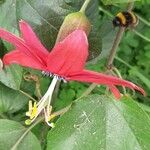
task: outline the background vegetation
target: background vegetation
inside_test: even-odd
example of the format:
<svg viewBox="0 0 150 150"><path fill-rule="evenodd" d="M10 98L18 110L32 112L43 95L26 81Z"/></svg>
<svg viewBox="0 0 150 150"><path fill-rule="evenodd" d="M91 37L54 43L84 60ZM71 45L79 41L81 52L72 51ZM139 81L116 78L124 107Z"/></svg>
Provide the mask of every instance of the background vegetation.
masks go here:
<svg viewBox="0 0 150 150"><path fill-rule="evenodd" d="M47 89L51 81L48 77L43 77L39 71L21 67L17 65L12 65L0 71L0 150L16 149L20 150L27 149L32 150L37 149L60 150L65 149L84 150L97 150L101 149L120 150L149 150L150 148L150 89L150 8L150 0L135 1L133 10L139 18L139 25L134 29L127 29L124 34L120 44L117 50L117 54L114 60L114 65L119 71L122 77L135 83L143 87L147 93L146 97L132 91L127 91L130 96L124 96L120 102L103 95L105 94L110 95L103 86L98 86L89 92L89 84L76 82L71 82L67 84L62 83L59 88L59 92L55 91L53 101L53 112L57 111L67 106L74 101L72 108L64 115L53 120L57 126L52 130L39 120L29 127L25 126L24 121L26 120L25 113L28 108L28 103L29 99L40 99ZM59 28L62 23L65 16L72 12L79 11L83 3L83 0L0 0L0 26L14 33L19 35L18 24L19 19L23 19L29 22L45 46L49 49L53 47ZM100 0L102 1L92 0L86 12L93 26L92 31L89 37L90 45L90 55L91 59L87 62L87 68L101 72L105 72L107 60L108 56L118 29L113 27L111 22L116 13L127 9L127 1ZM2 58L4 54L13 49L13 46L4 41L0 40L0 57ZM122 88L119 89L123 92Z"/></svg>

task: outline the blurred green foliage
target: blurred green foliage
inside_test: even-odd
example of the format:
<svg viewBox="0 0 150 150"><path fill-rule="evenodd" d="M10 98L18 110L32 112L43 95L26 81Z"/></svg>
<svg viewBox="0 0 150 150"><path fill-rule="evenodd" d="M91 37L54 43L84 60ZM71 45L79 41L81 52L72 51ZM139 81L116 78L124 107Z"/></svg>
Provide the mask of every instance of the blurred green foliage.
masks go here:
<svg viewBox="0 0 150 150"><path fill-rule="evenodd" d="M142 108L148 111L150 104L150 42L147 41L150 39L150 0L143 0L140 2L135 2L134 11L140 17L139 23L136 29L127 29L124 34L123 38L117 50L117 55L114 61L114 65L120 72L123 78L131 81L139 85L144 88L147 93L147 97L143 97L141 94L135 93L131 91L127 91L138 101L142 103ZM17 90L20 86L20 90L25 92L24 97L25 100L13 111L7 114L2 114L0 118L5 118L5 115L10 119L21 122L23 125L25 118L25 113L28 108L26 99L30 100L29 95L36 99L39 99L39 94L43 95L47 89L51 81L51 79L47 77L43 77L40 71L36 71L28 68L23 68L23 73L21 68L21 70L17 80L18 84L12 86L13 79L12 81L8 83L0 78L1 82L2 90L4 85ZM118 12L126 9L126 4L122 3L113 5L105 5L101 2L99 2L99 17L95 16L94 20L94 24L101 25L99 31L102 38L102 53L97 59L87 63L86 68L97 71L102 72L106 72L106 66L107 58L118 28L113 28L112 23L112 17ZM81 96L89 86L90 84L86 83L72 82L66 83L61 83L59 87L59 92L54 93L53 106L54 111L59 110L64 107L70 104ZM13 0L10 1L8 0L8 3L0 7L0 10L6 12L0 15L0 26L5 28L16 34L20 33L17 31L16 16L13 15L16 13L16 6ZM47 128L43 128L42 124L33 129L33 133L35 133L40 141L45 144L45 138L48 130ZM12 50L12 46L5 42L0 40L0 58L8 51ZM97 86L92 93L103 94L107 91L105 86ZM27 81L24 77L28 74L32 74L38 77L38 80L31 79ZM17 2L22 6L22 2L29 7L28 3L34 1L24 1L18 0ZM12 107L11 100L11 95L5 95L7 99L10 98L7 105ZM67 0L64 6L70 9L71 0ZM1 74L7 74L6 77L11 76L7 73L12 72L10 67L7 72L1 72ZM18 15L22 15L26 18L31 16L24 13ZM11 15L11 19L7 18L10 10L12 11ZM0 6L6 2L3 0L0 1ZM72 4L75 4L79 7L76 1L74 0ZM16 93L22 94L18 91L10 90ZM81 0L78 0L80 7L81 5ZM37 93L37 89L39 87L40 93ZM64 12L63 17L68 13L68 12ZM4 7L9 6L7 11ZM8 87L5 87L6 92L8 91ZM90 13L87 14L91 19ZM30 21L33 26L32 22L32 18ZM140 33L141 37L136 32ZM13 77L14 73L10 74ZM148 105L146 108L144 104ZM43 132L39 133L41 129ZM77 11L77 8L73 10ZM61 21L63 19L61 15ZM19 107L23 106L22 109ZM37 4L35 0L34 3ZM60 21L59 25L62 23ZM53 38L53 43L55 40ZM101 42L98 43L101 45ZM122 88L119 89L122 91ZM66 9L62 10L66 11ZM47 38L49 39L49 35Z"/></svg>
<svg viewBox="0 0 150 150"><path fill-rule="evenodd" d="M150 47L150 43L140 37L131 29L127 29L125 33L118 49L117 56L120 59L115 59L114 64L118 69L122 75L124 79L130 80L137 84L141 85L146 91L148 94L148 96L144 98L144 97L136 93L134 96L141 102L150 105L150 97L149 99L150 87L149 83L150 81L149 77L150 75L150 50L149 52ZM103 72L106 70L106 63L108 54L113 42L116 33L118 29L116 28L114 29L111 22L114 15L118 12L127 8L125 3L110 5L105 5L101 2L99 2L99 16L95 19L94 24L101 25L101 27L99 31L101 35L102 39L102 52L100 56L97 61L93 61L89 63L85 66L89 69L98 71ZM53 102L55 111L66 106L76 99L80 97L90 84L87 83L71 82L67 84L63 83L60 86L60 90L56 98ZM150 27L149 29L150 23L150 11L149 7L150 5L149 1L145 1L139 2L135 2L134 10L137 15L141 18L137 27L136 30L144 36L150 39ZM6 10L4 14L0 18L0 22L1 26L6 28L18 35L18 31L16 30L17 26L15 23L16 21L16 16L12 17L16 12L16 4L12 1L5 3L5 1L1 1L2 4L1 11L4 11L6 6L12 10L12 16L10 20L4 16L8 16L9 10ZM43 95L47 89L51 80L50 78L42 77L40 71L34 71L30 69L24 69L23 77L27 73L35 74L39 77L41 94ZM21 89L27 93L37 99L36 87L36 82L32 81L27 81L23 79L21 85ZM2 49L1 54L1 58L4 53L6 53L6 48L8 51L13 48L8 43L0 41L0 46ZM105 91L103 86L98 86L93 92L93 93L97 92L102 93ZM72 3L67 2L68 5L72 5ZM79 0L79 6L81 3ZM126 63L121 63L124 61ZM130 91L131 95L133 93Z"/></svg>

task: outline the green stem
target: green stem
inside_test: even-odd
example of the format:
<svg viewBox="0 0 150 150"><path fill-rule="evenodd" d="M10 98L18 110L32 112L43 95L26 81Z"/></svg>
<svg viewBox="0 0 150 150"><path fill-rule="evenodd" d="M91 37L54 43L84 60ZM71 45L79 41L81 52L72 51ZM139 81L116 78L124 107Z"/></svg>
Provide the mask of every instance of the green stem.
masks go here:
<svg viewBox="0 0 150 150"><path fill-rule="evenodd" d="M27 129L17 141L13 147L12 146L11 150L16 150L18 145L19 145L24 138L32 128L36 126L37 124L43 120L43 117L40 118L33 124L28 128Z"/></svg>
<svg viewBox="0 0 150 150"><path fill-rule="evenodd" d="M117 34L114 41L113 45L110 51L110 53L108 59L107 67L109 70L112 66L116 53L116 51L118 47L123 36L124 30L125 32L125 27L120 27L118 32L117 33Z"/></svg>
<svg viewBox="0 0 150 150"><path fill-rule="evenodd" d="M56 116L54 117L61 115L62 115L70 109L72 104L71 104L66 107L62 109L51 114L52 115Z"/></svg>
<svg viewBox="0 0 150 150"><path fill-rule="evenodd" d="M18 91L30 99L34 101L38 101L35 99L27 93L21 90Z"/></svg>
<svg viewBox="0 0 150 150"><path fill-rule="evenodd" d="M97 85L98 84L92 83L84 92L79 98L79 99L88 95L94 90Z"/></svg>
<svg viewBox="0 0 150 150"><path fill-rule="evenodd" d="M115 59L121 62L131 69L132 69L132 66L130 65L120 58L116 56Z"/></svg>
<svg viewBox="0 0 150 150"><path fill-rule="evenodd" d="M139 20L145 24L146 25L150 27L150 22L143 18L139 15L136 13L136 15L139 19Z"/></svg>
<svg viewBox="0 0 150 150"><path fill-rule="evenodd" d="M118 32L117 33L117 34L112 47L110 51L109 58L108 56L107 68L110 69L111 69L113 63L116 53L116 51L120 43L123 36L124 30L125 32L125 27L120 27ZM134 5L133 1L132 3L131 1L129 4L128 2L127 10L130 11L131 11Z"/></svg>
<svg viewBox="0 0 150 150"><path fill-rule="evenodd" d="M148 78L146 77L144 76L146 75L144 75L140 72L138 70L134 72L136 73L132 74L134 75L140 79L150 90L150 82ZM119 61L131 69L131 70L135 68L133 67L120 58L119 57L115 57L115 59Z"/></svg>
<svg viewBox="0 0 150 150"><path fill-rule="evenodd" d="M42 97L41 91L40 88L40 84L39 79L36 83L36 90L35 88L38 99L41 99Z"/></svg>
<svg viewBox="0 0 150 150"><path fill-rule="evenodd" d="M80 12L85 13L85 11L88 5L91 0L85 0L85 1L80 10Z"/></svg>
<svg viewBox="0 0 150 150"><path fill-rule="evenodd" d="M143 35L137 31L136 30L132 30L133 32L134 33L140 37L148 42L150 42L150 39L147 37Z"/></svg>
<svg viewBox="0 0 150 150"><path fill-rule="evenodd" d="M127 6L127 10L130 11L132 10L134 6L134 2L129 2Z"/></svg>
<svg viewBox="0 0 150 150"><path fill-rule="evenodd" d="M114 67L113 69L119 78L122 79L121 73L120 73L118 69ZM122 88L123 86L123 92L125 96L126 93L126 89L123 85Z"/></svg>
<svg viewBox="0 0 150 150"><path fill-rule="evenodd" d="M108 11L103 8L104 7L99 6L99 10L101 11L108 16L112 18L114 18L114 15L112 14Z"/></svg>

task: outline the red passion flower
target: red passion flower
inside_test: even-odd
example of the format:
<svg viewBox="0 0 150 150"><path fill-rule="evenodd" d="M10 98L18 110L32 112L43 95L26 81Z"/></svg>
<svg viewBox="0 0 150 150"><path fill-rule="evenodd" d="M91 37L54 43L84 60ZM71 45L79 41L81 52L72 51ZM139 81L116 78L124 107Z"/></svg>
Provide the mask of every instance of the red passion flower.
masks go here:
<svg viewBox="0 0 150 150"><path fill-rule="evenodd" d="M17 37L13 34L1 28L0 29L0 37L5 40L11 43L15 46L15 50L12 51L5 55L3 59L3 64L8 65L14 63L27 67L36 69L41 70L44 75L55 77L58 80L68 81L73 80L84 82L87 82L100 84L107 85L114 94L116 98L120 98L120 93L116 86L122 86L130 88L136 90L140 91L144 96L145 94L144 90L131 82L124 80L120 79L116 77L88 70L84 68L88 55L88 42L87 37L84 31L80 30L75 30L62 41L58 43L56 43L54 47L50 53L41 43L33 31L29 24L24 21L20 21L19 25L21 33L21 37ZM36 112L36 107L33 106Z"/></svg>
<svg viewBox="0 0 150 150"><path fill-rule="evenodd" d="M83 30L76 30L69 35L61 42L56 44L52 50L51 52L48 52L44 46L41 43L29 25L24 21L20 21L20 30L22 34L22 38L17 37L9 32L5 30L0 28L0 37L9 42L13 44L16 48L16 49L9 53L4 56L3 61L5 65L8 65L14 63L19 64L23 66L32 68L44 71L46 76L47 75L56 75L59 77L63 77L61 78L69 81L70 80L75 80L83 82L90 82L94 83L107 85L111 88L115 95L117 91L112 89L117 85L119 85L131 88L139 91L143 94L145 95L145 93L143 89L132 83L128 81L122 80L116 77L110 76L100 73L84 69L85 63L87 59L88 55L88 43L86 35Z"/></svg>

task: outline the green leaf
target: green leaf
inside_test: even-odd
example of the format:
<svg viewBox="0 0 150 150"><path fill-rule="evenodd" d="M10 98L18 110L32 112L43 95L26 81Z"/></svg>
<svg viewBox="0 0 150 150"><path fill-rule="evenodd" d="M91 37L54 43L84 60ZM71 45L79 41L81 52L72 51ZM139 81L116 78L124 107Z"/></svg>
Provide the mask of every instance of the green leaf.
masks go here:
<svg viewBox="0 0 150 150"><path fill-rule="evenodd" d="M127 3L137 1L142 1L140 0L102 0L102 2L106 5L110 5L118 3Z"/></svg>
<svg viewBox="0 0 150 150"><path fill-rule="evenodd" d="M9 112L9 113L13 113L19 110L27 103L28 99L27 97L22 94L18 91L16 91L7 87L2 84L0 84L0 113Z"/></svg>
<svg viewBox="0 0 150 150"><path fill-rule="evenodd" d="M0 13L1 11L0 20L0 26L5 28L12 32L17 29L16 22L16 5L14 0L2 0L4 1L0 1Z"/></svg>
<svg viewBox="0 0 150 150"><path fill-rule="evenodd" d="M102 39L102 50L101 54L99 58L100 59L107 57L109 54L114 42L114 38L115 40L117 30L114 28L113 29L112 22L108 21L105 21L107 22L103 22L105 23L101 26L100 31Z"/></svg>
<svg viewBox="0 0 150 150"><path fill-rule="evenodd" d="M84 1L82 0L17 0L16 3L17 16L18 20L22 19L27 21L33 28L34 30L40 38L42 42L48 49L52 49L53 45L54 46L58 31L63 21L65 16L70 13L73 12L79 11ZM98 5L98 1L94 0L89 6L86 13L92 24L92 32L90 33L90 37L89 37L91 45L94 40L94 46L90 46L90 54L89 59L94 58L98 56L100 54L101 50L101 41L99 29L97 23L99 23L99 17L98 19L99 14Z"/></svg>
<svg viewBox="0 0 150 150"><path fill-rule="evenodd" d="M9 31L18 35L17 23L16 18L16 1L14 0L1 0L0 3L0 13L1 11L0 20L0 27L7 29ZM8 50L12 49L12 45L11 44L6 42L7 41L3 41L4 44L2 45L5 46ZM4 51L2 48L1 51L2 53L2 49Z"/></svg>
<svg viewBox="0 0 150 150"><path fill-rule="evenodd" d="M49 132L47 139L47 150L51 149L56 150L80 150L78 149L87 150L101 150L99 149L108 150L149 150L150 146L150 120L148 115L139 107L137 103L128 97L124 97L121 101L117 101L112 98L105 96L94 95L92 96L86 97L75 102L72 106L72 108L59 119L56 124L56 127Z"/></svg>
<svg viewBox="0 0 150 150"><path fill-rule="evenodd" d="M75 91L71 89L68 89L67 92L67 94L65 90L62 90L59 96L61 100L62 99L64 101L72 101L72 100L75 96Z"/></svg>
<svg viewBox="0 0 150 150"><path fill-rule="evenodd" d="M27 129L23 127L20 123L13 121L4 119L0 119L0 149L3 150L15 150L11 148L16 144L16 143L18 140L26 130ZM39 142L35 135L31 132L29 132L18 146L17 149L18 150L41 150L41 147Z"/></svg>
<svg viewBox="0 0 150 150"><path fill-rule="evenodd" d="M5 85L11 88L16 90L20 89L20 86L22 78L22 73L23 69L18 65L14 64L12 65L6 66L5 69L0 71L0 82L1 82Z"/></svg>
<svg viewBox="0 0 150 150"><path fill-rule="evenodd" d="M150 106L146 105L147 104L138 103L138 104L145 112L150 113Z"/></svg>
<svg viewBox="0 0 150 150"><path fill-rule="evenodd" d="M64 89L60 91L59 97L54 104L54 106L52 106L56 109L55 110L57 109L58 110L67 106L70 104L71 104L71 103L74 99L76 95L75 91L72 89Z"/></svg>

